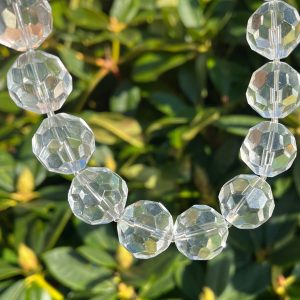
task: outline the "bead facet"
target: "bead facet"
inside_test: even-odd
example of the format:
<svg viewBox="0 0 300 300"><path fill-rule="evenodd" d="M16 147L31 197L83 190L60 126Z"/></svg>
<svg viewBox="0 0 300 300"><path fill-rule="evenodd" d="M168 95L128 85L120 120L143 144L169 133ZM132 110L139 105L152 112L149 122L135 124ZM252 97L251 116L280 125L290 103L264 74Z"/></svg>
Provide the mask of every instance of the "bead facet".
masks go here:
<svg viewBox="0 0 300 300"><path fill-rule="evenodd" d="M73 174L85 168L87 163L95 149L95 141L93 133L85 121L80 118L63 113L49 117L44 120L35 134L32 141L33 152L43 165L50 171L65 174Z"/></svg>
<svg viewBox="0 0 300 300"><path fill-rule="evenodd" d="M20 55L8 72L7 79L8 89L11 97L18 106L24 109L32 111L41 114L48 113L60 109L72 90L72 77L58 57L41 51L29 51L21 55Z"/></svg>
<svg viewBox="0 0 300 300"><path fill-rule="evenodd" d="M269 1L265 3L259 8L254 13L249 19L247 29L247 39L251 49L271 60L285 58L292 52L299 42L300 30L300 18L297 10L283 1L276 0L274 1Z"/></svg>
<svg viewBox="0 0 300 300"><path fill-rule="evenodd" d="M39 47L44 40L48 37L52 30L52 17L51 8L47 0L2 0L0 3L0 43L6 46L14 49L18 51L25 51L32 48L33 49Z"/></svg>
<svg viewBox="0 0 300 300"><path fill-rule="evenodd" d="M205 205L195 205L177 217L174 227L174 237L175 243L179 251L190 259L195 260L209 260L220 254L226 245L226 241L228 236L228 229L227 224L223 216L210 207Z"/></svg>
<svg viewBox="0 0 300 300"><path fill-rule="evenodd" d="M272 215L275 206L271 188L267 182L260 177L255 175L239 175L227 182L222 188L219 195L220 205L222 213L226 220L231 224L240 229L253 229L258 227L267 221Z"/></svg>
<svg viewBox="0 0 300 300"><path fill-rule="evenodd" d="M247 98L249 105L263 117L266 118L284 118L300 106L300 74L290 66L288 64L281 62L269 62L255 72L252 77L247 92Z"/></svg>
<svg viewBox="0 0 300 300"><path fill-rule="evenodd" d="M295 139L291 132L286 127L281 124L273 122L262 122L250 129L240 149L241 158L255 174L268 177L273 177L289 169L296 157L297 153L297 148Z"/></svg>
<svg viewBox="0 0 300 300"><path fill-rule="evenodd" d="M110 223L111 222L119 219L125 208L128 193L128 189L125 181L117 174L106 168L87 168L80 172L73 180L69 191L68 200L71 208L76 217L89 224L93 225Z"/></svg>
<svg viewBox="0 0 300 300"><path fill-rule="evenodd" d="M146 259L154 257L166 250L172 241L173 235L173 220L171 215L167 209L160 203L145 200L141 200L127 207L117 226L120 243L137 258Z"/></svg>

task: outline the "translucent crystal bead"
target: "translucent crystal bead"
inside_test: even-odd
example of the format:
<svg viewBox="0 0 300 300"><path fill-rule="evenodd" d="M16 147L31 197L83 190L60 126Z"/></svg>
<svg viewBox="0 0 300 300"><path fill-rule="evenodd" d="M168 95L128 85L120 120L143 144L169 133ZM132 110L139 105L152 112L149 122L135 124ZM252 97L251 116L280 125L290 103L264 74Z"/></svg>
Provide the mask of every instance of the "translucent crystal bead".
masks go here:
<svg viewBox="0 0 300 300"><path fill-rule="evenodd" d="M14 49L18 51L26 51L27 49L39 47L42 42L48 37L52 30L52 19L51 8L47 0L2 0L0 3L0 43L6 46Z"/></svg>
<svg viewBox="0 0 300 300"><path fill-rule="evenodd" d="M127 207L117 226L120 243L137 258L146 259L156 256L166 250L172 241L173 235L173 222L172 217L168 210L160 203L145 200L141 200Z"/></svg>
<svg viewBox="0 0 300 300"><path fill-rule="evenodd" d="M263 4L249 19L247 29L247 39L251 49L271 60L284 58L288 56L298 44L300 31L300 18L296 9L284 2L275 0L273 1L269 1Z"/></svg>
<svg viewBox="0 0 300 300"><path fill-rule="evenodd" d="M175 243L179 251L190 259L195 260L209 260L220 254L226 245L226 241L228 236L228 229L227 224L223 216L210 207L205 205L194 205L183 213L177 217L174 227L174 237Z"/></svg>
<svg viewBox="0 0 300 300"><path fill-rule="evenodd" d="M284 118L300 106L300 77L299 73L286 63L280 62L271 62L264 65L253 74L247 92L247 98L249 105L263 117L268 118Z"/></svg>
<svg viewBox="0 0 300 300"><path fill-rule="evenodd" d="M125 181L117 174L106 168L87 168L80 172L73 180L69 191L68 200L71 208L76 217L89 224L95 225L98 224L106 224L119 219L123 212L126 204L128 189Z"/></svg>
<svg viewBox="0 0 300 300"><path fill-rule="evenodd" d="M44 120L35 134L32 141L33 152L44 166L50 171L65 174L71 174L79 171L86 167L87 163L95 149L95 142L93 133L85 121L80 118L63 113L49 117Z"/></svg>
<svg viewBox="0 0 300 300"><path fill-rule="evenodd" d="M227 182L222 188L219 195L221 210L223 215L229 223L240 229L253 229L258 227L267 221L271 216L275 206L271 188L267 182L260 177L255 175L239 175Z"/></svg>
<svg viewBox="0 0 300 300"><path fill-rule="evenodd" d="M297 153L297 148L295 139L291 132L284 126L282 124L270 122L262 122L250 129L241 147L240 155L242 159L255 174L263 176L273 177L289 169L296 157Z"/></svg>
<svg viewBox="0 0 300 300"><path fill-rule="evenodd" d="M41 51L29 51L21 55L20 55L8 72L7 79L8 89L11 97L18 106L24 109L32 111L41 114L46 113L60 109L72 90L72 78L63 64L58 57Z"/></svg>

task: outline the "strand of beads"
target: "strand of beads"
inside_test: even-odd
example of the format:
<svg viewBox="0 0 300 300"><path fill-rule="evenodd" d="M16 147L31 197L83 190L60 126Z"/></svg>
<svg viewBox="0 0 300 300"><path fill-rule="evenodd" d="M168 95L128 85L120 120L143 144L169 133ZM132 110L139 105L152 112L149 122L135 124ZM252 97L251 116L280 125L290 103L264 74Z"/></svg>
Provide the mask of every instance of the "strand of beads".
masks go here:
<svg viewBox="0 0 300 300"><path fill-rule="evenodd" d="M83 119L62 113L55 115L55 111L60 109L72 90L72 78L60 60L56 57L41 51L34 50L45 40L52 30L52 21L51 8L46 0L32 0L28 1L14 0L6 0L0 3L0 43L19 51L26 52L19 56L8 73L7 80L9 93L16 104L20 107L36 113L48 115L38 129L32 140L33 152L44 166L50 171L58 173L75 175L69 191L68 200L74 215L88 224L95 225L116 222L120 243L130 251L135 257L144 259L156 256L167 249L174 240L180 252L192 259L211 259L221 252L225 246L228 235L228 228L224 217L208 206L202 205L196 205L189 209L178 217L174 226L172 216L161 203L145 200L139 201L125 208L128 192L127 184L119 175L105 168L86 168L87 163L96 148L93 133Z"/></svg>
<svg viewBox="0 0 300 300"><path fill-rule="evenodd" d="M72 89L72 78L58 58L44 52L35 50L51 32L52 26L51 8L46 0L6 0L0 4L0 43L19 51L25 51L16 61L8 72L8 87L10 95L17 105L25 109L49 116L42 123L33 138L33 152L45 167L50 171L65 174L74 174L68 197L70 206L76 217L89 224L94 225L116 222L120 243L130 251L135 257L145 259L156 256L167 249L173 240L179 251L190 259L199 260L212 259L224 249L228 235L228 228L226 220L238 228L256 228L270 217L274 208L274 202L270 186L265 181L266 176L274 176L289 168L296 156L296 147L294 138L286 128L278 123L278 118L285 116L298 106L299 100L299 74L287 65L279 62L280 58L285 57L296 45L298 41L290 42L290 36L299 36L299 15L295 10L280 0L267 3L253 15L249 22L248 37L250 44L259 52L272 55L273 65L264 66L253 75L247 94L248 102L262 115L272 118L272 122L264 122L252 128L247 136L241 149L242 158L257 175L240 175L225 184L220 193L222 215L206 205L195 205L179 215L174 226L171 214L161 203L145 200L139 201L125 208L128 192L127 184L119 175L105 168L86 168L87 163L95 149L95 141L92 131L82 119L63 113L55 115L55 111L61 108ZM280 25L288 23L291 27L290 32L280 31ZM278 14L283 9L286 14Z"/></svg>
<svg viewBox="0 0 300 300"><path fill-rule="evenodd" d="M256 175L240 175L227 182L221 190L219 197L222 213L229 223L240 229L251 229L256 228L268 220L271 216L275 207L270 185L264 180L268 177L273 177L289 169L296 157L297 151L295 138L287 128L278 122L278 118L283 118L300 106L300 75L289 65L280 61L280 59L286 58L299 43L300 35L300 18L297 10L280 0L270 0L263 4L250 18L247 27L247 39L251 49L273 61L269 62L253 73L246 95L249 105L263 117L272 119L270 121L262 122L250 129L241 147L240 153L242 159Z"/></svg>

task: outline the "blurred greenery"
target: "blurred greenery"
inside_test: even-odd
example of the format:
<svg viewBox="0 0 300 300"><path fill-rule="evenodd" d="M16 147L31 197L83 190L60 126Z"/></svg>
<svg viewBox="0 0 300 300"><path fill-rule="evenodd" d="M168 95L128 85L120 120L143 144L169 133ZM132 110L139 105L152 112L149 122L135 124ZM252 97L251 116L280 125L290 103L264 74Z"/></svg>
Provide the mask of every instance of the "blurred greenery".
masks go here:
<svg viewBox="0 0 300 300"><path fill-rule="evenodd" d="M265 63L265 59L251 51L245 40L245 27L248 18L263 0L52 0L51 4L54 15L54 33L43 45L42 49L60 56L74 78L74 90L62 111L80 115L91 125L97 139L97 149L90 163L91 166L106 166L116 171L128 181L130 191L129 203L144 198L162 202L176 216L195 203L208 204L219 210L217 197L220 187L233 176L250 171L238 158L239 148L248 129L261 120L248 106L245 99L245 92L252 72ZM0 300L81 299L103 300L126 299L273 300L300 300L300 158L290 171L269 181L276 197L276 207L273 218L255 231L242 231L231 228L227 248L220 256L209 262L191 262L177 252L174 246L158 257L148 261L136 261L117 241L115 225L89 226L75 220L72 216L66 200L71 177L47 173L31 152L31 138L43 117L19 110L9 98L6 88L6 72L18 54L0 46L0 219ZM300 110L282 121L300 139ZM300 51L296 50L287 60L295 69L300 69ZM300 0L289 0L290 4L300 9Z"/></svg>

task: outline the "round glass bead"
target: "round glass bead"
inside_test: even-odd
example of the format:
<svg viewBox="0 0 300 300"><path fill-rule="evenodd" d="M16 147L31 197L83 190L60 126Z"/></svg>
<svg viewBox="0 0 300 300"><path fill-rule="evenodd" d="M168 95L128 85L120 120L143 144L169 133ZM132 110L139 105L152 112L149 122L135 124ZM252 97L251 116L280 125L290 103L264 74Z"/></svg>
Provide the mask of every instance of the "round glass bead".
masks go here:
<svg viewBox="0 0 300 300"><path fill-rule="evenodd" d="M281 62L269 62L255 72L252 77L247 92L247 98L249 105L263 117L266 118L284 118L300 106L300 74L290 66L288 64Z"/></svg>
<svg viewBox="0 0 300 300"><path fill-rule="evenodd" d="M72 90L72 77L58 57L41 51L29 51L19 56L8 72L7 77L7 83L9 92L11 97L18 107L41 114L48 113L60 109Z"/></svg>
<svg viewBox="0 0 300 300"><path fill-rule="evenodd" d="M267 182L260 177L255 175L239 175L227 182L222 188L219 195L220 206L223 215L229 223L240 229L253 229L258 227L267 221L272 215L275 206L271 188Z"/></svg>
<svg viewBox="0 0 300 300"><path fill-rule="evenodd" d="M227 224L223 216L210 207L205 205L194 205L183 213L177 217L174 227L174 238L176 246L181 253L190 259L195 260L210 260L220 254L226 245L226 241L228 236L228 229Z"/></svg>
<svg viewBox="0 0 300 300"><path fill-rule="evenodd" d="M297 148L295 139L291 132L286 127L281 124L273 122L262 122L250 129L240 149L241 158L255 174L268 177L273 177L289 169L296 157L297 153Z"/></svg>
<svg viewBox="0 0 300 300"><path fill-rule="evenodd" d="M73 174L85 168L89 160L95 149L95 141L93 133L85 121L77 117L63 113L44 119L34 136L32 142L33 152L43 165L50 171L65 174Z"/></svg>
<svg viewBox="0 0 300 300"><path fill-rule="evenodd" d="M141 200L127 207L117 226L120 243L137 258L146 259L154 257L166 250L172 241L173 235L173 220L171 215L167 209L160 203L145 200Z"/></svg>
<svg viewBox="0 0 300 300"><path fill-rule="evenodd" d="M52 30L52 17L51 8L47 0L2 0L0 3L0 43L6 46L14 49L18 51L25 51L29 49L39 47L44 40L48 37Z"/></svg>
<svg viewBox="0 0 300 300"><path fill-rule="evenodd" d="M92 225L105 224L119 219L125 208L128 193L128 189L125 181L117 174L106 168L87 168L77 174L73 180L69 191L68 200L71 208L76 217L85 222Z"/></svg>
<svg viewBox="0 0 300 300"><path fill-rule="evenodd" d="M271 60L284 58L288 56L298 44L300 33L300 18L296 9L282 1L273 0L275 1L269 1L265 3L255 11L248 21L247 32L247 39L251 49Z"/></svg>

